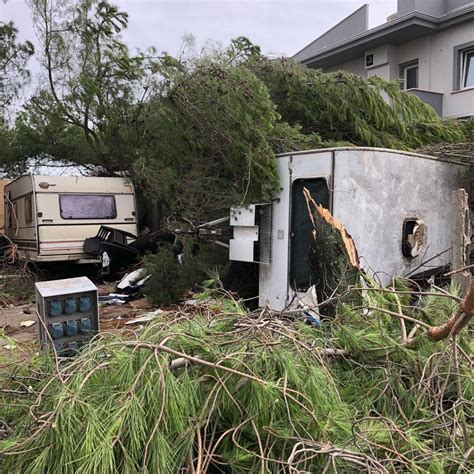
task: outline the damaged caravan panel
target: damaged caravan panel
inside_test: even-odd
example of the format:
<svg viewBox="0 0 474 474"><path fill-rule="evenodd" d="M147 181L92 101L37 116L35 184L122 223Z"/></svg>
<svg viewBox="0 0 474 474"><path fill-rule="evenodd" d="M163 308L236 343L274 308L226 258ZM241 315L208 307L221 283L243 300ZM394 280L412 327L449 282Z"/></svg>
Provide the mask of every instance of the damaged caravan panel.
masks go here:
<svg viewBox="0 0 474 474"><path fill-rule="evenodd" d="M4 190L5 216L5 235L17 246L19 259L41 262L90 260L90 256L85 253L83 247L85 239L96 235L102 224L136 235L138 230L134 188L130 182L123 178L100 177L24 176L9 183Z"/></svg>
<svg viewBox="0 0 474 474"><path fill-rule="evenodd" d="M445 266L451 262L452 216L452 191L466 187L467 164L443 161L427 156L391 150L367 148L335 148L284 154L277 159L281 190L271 203L271 218L265 220L263 232L244 233L240 227L247 224L230 218L234 229L234 237L230 242L230 259L259 262L259 305L268 305L277 311L289 305L315 283L307 261L312 239L312 226L303 189L308 189L313 199L331 212L334 217L345 226L356 246L362 267L384 284L389 284L393 276L403 276ZM265 262L255 256L264 254L272 257ZM251 225L256 226L257 219Z"/></svg>

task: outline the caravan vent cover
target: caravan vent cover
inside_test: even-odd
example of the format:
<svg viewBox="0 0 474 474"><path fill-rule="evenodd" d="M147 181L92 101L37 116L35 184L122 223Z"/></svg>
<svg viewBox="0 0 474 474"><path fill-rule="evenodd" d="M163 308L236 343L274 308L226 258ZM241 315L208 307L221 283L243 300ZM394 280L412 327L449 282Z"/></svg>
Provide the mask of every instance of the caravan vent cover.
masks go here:
<svg viewBox="0 0 474 474"><path fill-rule="evenodd" d="M414 218L406 219L403 225L402 250L403 255L408 258L413 258L417 257L420 253L425 239L425 224L422 220Z"/></svg>

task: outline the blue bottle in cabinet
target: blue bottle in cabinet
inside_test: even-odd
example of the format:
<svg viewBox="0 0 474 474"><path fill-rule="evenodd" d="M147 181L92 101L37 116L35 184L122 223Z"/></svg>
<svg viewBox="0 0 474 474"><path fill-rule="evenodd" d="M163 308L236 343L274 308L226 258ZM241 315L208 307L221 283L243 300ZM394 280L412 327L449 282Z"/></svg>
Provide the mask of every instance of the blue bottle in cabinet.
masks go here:
<svg viewBox="0 0 474 474"><path fill-rule="evenodd" d="M78 334L78 329L77 322L74 320L68 320L66 323L66 335L70 337Z"/></svg>
<svg viewBox="0 0 474 474"><path fill-rule="evenodd" d="M82 312L87 312L91 310L91 302L89 296L84 296L80 298L80 303L79 310Z"/></svg>
<svg viewBox="0 0 474 474"><path fill-rule="evenodd" d="M49 315L53 317L56 316L58 316L62 314L62 310L61 301L57 300L53 300L55 301L51 301Z"/></svg>
<svg viewBox="0 0 474 474"><path fill-rule="evenodd" d="M92 322L90 318L82 318L80 321L80 332L82 333L86 333L92 330Z"/></svg>
<svg viewBox="0 0 474 474"><path fill-rule="evenodd" d="M52 323L50 326L50 333L52 338L54 339L58 339L62 337L63 337L64 333L62 324L60 323Z"/></svg>
<svg viewBox="0 0 474 474"><path fill-rule="evenodd" d="M77 306L76 299L74 298L69 298L65 300L65 313L68 314L72 314L76 312L77 310Z"/></svg>

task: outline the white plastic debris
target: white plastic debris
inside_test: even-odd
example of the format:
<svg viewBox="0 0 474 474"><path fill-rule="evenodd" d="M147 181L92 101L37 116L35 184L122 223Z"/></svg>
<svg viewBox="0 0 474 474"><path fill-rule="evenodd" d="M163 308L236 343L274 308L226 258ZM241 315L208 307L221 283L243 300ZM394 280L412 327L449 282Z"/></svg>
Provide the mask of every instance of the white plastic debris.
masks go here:
<svg viewBox="0 0 474 474"><path fill-rule="evenodd" d="M37 322L33 320L27 320L20 322L20 324L21 327L25 327L27 328L32 326Z"/></svg>
<svg viewBox="0 0 474 474"><path fill-rule="evenodd" d="M144 282L147 277L147 273L146 269L143 268L136 270L125 275L122 279L117 285L117 289L122 290L135 287Z"/></svg>
<svg viewBox="0 0 474 474"><path fill-rule="evenodd" d="M104 268L108 268L110 265L111 261L109 256L107 252L105 251L104 251L101 256L102 263L102 267Z"/></svg>
<svg viewBox="0 0 474 474"><path fill-rule="evenodd" d="M304 314L310 323L316 326L320 326L320 316L318 310L318 301L315 287L313 284L308 290L298 301L298 306L305 310Z"/></svg>
<svg viewBox="0 0 474 474"><path fill-rule="evenodd" d="M141 323L148 322L154 319L164 312L165 311L163 311L159 309L155 311L147 313L142 316L133 319L126 322L125 324L128 325Z"/></svg>
<svg viewBox="0 0 474 474"><path fill-rule="evenodd" d="M126 303L126 300L119 298L112 298L104 301L100 301L99 304L100 306L111 305L122 305Z"/></svg>

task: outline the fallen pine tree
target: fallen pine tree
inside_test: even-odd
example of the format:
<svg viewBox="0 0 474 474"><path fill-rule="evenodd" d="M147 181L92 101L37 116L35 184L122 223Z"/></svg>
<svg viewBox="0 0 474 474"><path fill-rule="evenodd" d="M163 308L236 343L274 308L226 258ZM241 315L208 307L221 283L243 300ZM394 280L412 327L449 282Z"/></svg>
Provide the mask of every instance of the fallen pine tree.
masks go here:
<svg viewBox="0 0 474 474"><path fill-rule="evenodd" d="M473 391L467 338L461 334L439 342L430 341L426 331L445 322L459 308L459 297L440 290L409 292L403 281L396 281L393 288L382 289L366 278L362 287L346 289L360 294L360 308L341 303L334 318L324 319L318 330L307 324L298 312L277 313L264 309L248 314L240 304L228 298L202 303L188 311L179 309L165 313L138 333L103 334L73 360L60 362L44 354L27 371L18 367L3 389L3 418L6 423L15 416L17 425L1 445L4 472L52 473L213 472L465 472L472 470L471 428ZM420 298L416 308L409 304L413 296Z"/></svg>

